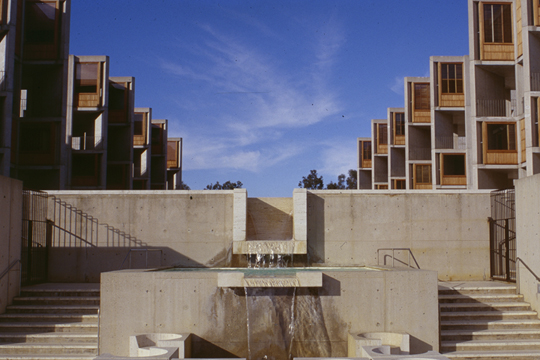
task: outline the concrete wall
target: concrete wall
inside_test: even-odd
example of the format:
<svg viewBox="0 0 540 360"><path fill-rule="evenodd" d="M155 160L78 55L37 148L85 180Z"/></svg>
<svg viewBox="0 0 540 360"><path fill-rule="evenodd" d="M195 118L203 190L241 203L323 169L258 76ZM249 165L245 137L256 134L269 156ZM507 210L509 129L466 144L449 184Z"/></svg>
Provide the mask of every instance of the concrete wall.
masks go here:
<svg viewBox="0 0 540 360"><path fill-rule="evenodd" d="M487 219L490 215L490 201L489 192L470 192L412 191L404 192L362 191L321 191L308 192L308 251L311 261L326 266L349 266L377 264L377 249L386 248L410 248L421 269L437 271L440 280L476 280L490 277L489 254L489 227ZM407 262L407 254L403 251L399 256L400 260ZM381 252L381 264L384 259Z"/></svg>
<svg viewBox="0 0 540 360"><path fill-rule="evenodd" d="M405 332L411 334L411 352L418 353L438 349L439 336L438 321L437 279L435 272L414 270L380 271L322 269L324 286L316 288L248 288L217 288L218 271L120 271L101 274L100 353L111 353L115 355L128 355L128 335L157 332L164 333L192 333L192 357L203 358L235 357L248 358L247 342L249 338L251 356L257 358L268 357L287 360L289 348L294 357L346 357L348 333L378 332L382 331Z"/></svg>
<svg viewBox="0 0 540 360"><path fill-rule="evenodd" d="M232 246L233 216L233 191L209 191L72 191L48 192L80 210L97 218L100 224L108 224L132 236L131 241L121 243L108 241L105 236L99 238L98 247L81 247L57 246L50 249L49 272L49 281L66 282L88 281L99 282L99 274L103 271L119 270L130 248L138 247L163 250L161 260L159 252L149 253L149 267L178 265L183 267L224 266L229 265ZM138 251L131 254L139 266L144 265L146 253ZM51 220L54 205L50 199L49 210ZM123 267L126 268L129 257Z"/></svg>
<svg viewBox="0 0 540 360"><path fill-rule="evenodd" d="M524 262L518 261L517 266L517 281L519 288L519 292L524 295L526 301L530 302L533 309L540 312L540 295L538 289L540 282L523 264L523 262L538 276L540 276L540 261L538 260L540 255L540 195L538 191L540 188L540 175L535 175L530 177L520 179L515 182L516 196L516 227L517 257Z"/></svg>
<svg viewBox="0 0 540 360"><path fill-rule="evenodd" d="M5 273L10 266L20 260L21 254L22 207L22 182L20 181L0 176L0 276L4 275L0 280L0 314L5 312L6 306L9 305L14 297L19 294L20 286L20 263L14 265L9 272Z"/></svg>
<svg viewBox="0 0 540 360"><path fill-rule="evenodd" d="M440 280L478 280L489 276L489 227L486 219L490 216L489 192L394 192L345 190L341 191L309 191L307 197L308 261L322 266L377 265L377 248L411 248L420 268L438 271ZM163 256L158 252L149 253L148 267L178 265L184 267L235 266L245 260L243 255L232 255L234 191L142 191L70 192L49 192L105 223L129 234L146 248L163 250ZM133 244L106 243L101 235L98 247L52 247L49 274L49 281L99 281L99 272L119 270ZM146 252L132 252L131 257L139 266L144 265ZM407 261L407 255L403 252L397 256L400 261ZM381 261L388 258L389 252L381 253ZM49 211L55 208L50 204Z"/></svg>

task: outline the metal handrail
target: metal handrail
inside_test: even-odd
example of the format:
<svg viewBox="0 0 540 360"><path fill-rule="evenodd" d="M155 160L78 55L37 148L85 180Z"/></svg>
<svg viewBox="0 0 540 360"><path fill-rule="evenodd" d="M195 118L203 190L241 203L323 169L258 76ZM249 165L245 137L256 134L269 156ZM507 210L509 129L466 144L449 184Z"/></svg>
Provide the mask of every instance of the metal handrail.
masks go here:
<svg viewBox="0 0 540 360"><path fill-rule="evenodd" d="M407 251L408 253L408 267L411 267L410 259L412 258L417 267L417 269L421 269L413 254L410 248L379 248L381 249L377 249L377 264L380 265L380 255L379 257L380 251L392 251L392 256L391 254L392 260L392 267L394 267L395 255L395 251Z"/></svg>
<svg viewBox="0 0 540 360"><path fill-rule="evenodd" d="M525 267L535 278L539 283L540 281L540 277L524 262L521 258L517 257L516 260L516 265L519 262L521 262Z"/></svg>
<svg viewBox="0 0 540 360"><path fill-rule="evenodd" d="M64 229L57 225L53 223L52 222L52 226L70 235L92 247L97 247L97 245L91 243L83 239L83 238L76 234Z"/></svg>
<svg viewBox="0 0 540 360"><path fill-rule="evenodd" d="M120 267L120 269L122 269L128 257L129 257L129 269L131 269L131 253L135 251L144 251L146 252L145 263L145 268L148 268L148 252L151 251L157 251L161 252L160 263L161 263L162 256L163 254L163 250L161 249L144 249L132 248L131 250L130 248Z"/></svg>
<svg viewBox="0 0 540 360"><path fill-rule="evenodd" d="M8 266L0 275L0 280L6 275L7 275L12 268L18 263L21 263L21 261L22 260L18 259L16 260L15 260L9 265Z"/></svg>

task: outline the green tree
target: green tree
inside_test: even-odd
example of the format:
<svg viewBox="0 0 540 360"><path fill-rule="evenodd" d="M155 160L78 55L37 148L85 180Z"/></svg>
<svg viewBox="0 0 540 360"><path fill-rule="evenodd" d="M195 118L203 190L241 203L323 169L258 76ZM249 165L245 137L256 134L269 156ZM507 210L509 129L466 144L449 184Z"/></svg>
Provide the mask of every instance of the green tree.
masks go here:
<svg viewBox="0 0 540 360"><path fill-rule="evenodd" d="M337 183L332 182L332 181L327 185L327 189L331 190L338 189L336 190L343 189L357 189L357 171L351 169L348 171L348 175L346 178L345 174L339 174Z"/></svg>
<svg viewBox="0 0 540 360"><path fill-rule="evenodd" d="M346 180L347 188L348 189L357 189L357 180L358 182L357 176L358 172L356 170L352 169L351 168L348 172L348 176Z"/></svg>
<svg viewBox="0 0 540 360"><path fill-rule="evenodd" d="M338 177L338 181L339 182L335 183L331 181L327 186L327 189L331 190L336 189L345 189L345 180L346 182L345 176L344 174L340 174Z"/></svg>
<svg viewBox="0 0 540 360"><path fill-rule="evenodd" d="M191 190L189 186L182 181L178 187L179 190Z"/></svg>
<svg viewBox="0 0 540 360"><path fill-rule="evenodd" d="M243 183L239 181L235 182L228 181L224 182L226 183L220 184L219 181L214 184L212 183L206 186L205 190L232 190L236 188L242 188L243 184Z"/></svg>
<svg viewBox="0 0 540 360"><path fill-rule="evenodd" d="M303 176L301 181L299 182L298 186L301 188L309 189L314 190L318 190L323 189L324 185L322 176L318 176L317 171L318 170L311 170L309 175L307 177Z"/></svg>

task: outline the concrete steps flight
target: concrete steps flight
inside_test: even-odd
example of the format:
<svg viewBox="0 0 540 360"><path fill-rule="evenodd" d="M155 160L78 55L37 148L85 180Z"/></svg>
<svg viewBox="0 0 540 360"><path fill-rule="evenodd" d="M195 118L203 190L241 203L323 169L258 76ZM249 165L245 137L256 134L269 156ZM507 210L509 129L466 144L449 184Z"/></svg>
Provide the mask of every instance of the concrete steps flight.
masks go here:
<svg viewBox="0 0 540 360"><path fill-rule="evenodd" d="M82 360L93 359L97 354L98 337L99 291L99 284L41 284L23 288L19 297L15 298L12 305L8 307L5 314L0 315L0 360L28 360L35 359Z"/></svg>
<svg viewBox="0 0 540 360"><path fill-rule="evenodd" d="M506 360L511 359L518 360L540 359L540 321L536 312L531 310L530 305L523 300L523 296L518 294L515 285L499 282L490 281L488 282L463 282L459 283L443 282L439 283L439 298L441 341L440 352L451 359L484 360Z"/></svg>

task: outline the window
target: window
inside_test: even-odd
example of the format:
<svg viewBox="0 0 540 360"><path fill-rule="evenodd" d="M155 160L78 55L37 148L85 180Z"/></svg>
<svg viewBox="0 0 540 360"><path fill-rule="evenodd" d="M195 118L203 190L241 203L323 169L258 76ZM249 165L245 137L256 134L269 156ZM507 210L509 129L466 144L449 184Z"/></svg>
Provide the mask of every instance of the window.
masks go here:
<svg viewBox="0 0 540 360"><path fill-rule="evenodd" d="M378 124L378 144L380 145L384 145L388 144L388 137L387 128L387 124Z"/></svg>
<svg viewBox="0 0 540 360"><path fill-rule="evenodd" d="M167 168L177 168L178 166L178 152L179 142L177 141L168 141L167 144Z"/></svg>
<svg viewBox="0 0 540 360"><path fill-rule="evenodd" d="M395 113L395 119L394 123L395 129L395 135L397 136L401 135L405 135L405 126L404 113Z"/></svg>
<svg viewBox="0 0 540 360"><path fill-rule="evenodd" d="M28 44L54 44L56 39L56 26L57 14L56 1L48 2L27 2L26 4L24 40Z"/></svg>
<svg viewBox="0 0 540 360"><path fill-rule="evenodd" d="M20 128L20 153L27 154L34 154L48 153L53 150L54 138L53 129L51 125L47 123L39 124L41 123L21 123Z"/></svg>
<svg viewBox="0 0 540 360"><path fill-rule="evenodd" d="M484 43L512 43L512 23L511 4L483 4L484 24L483 23L484 36Z"/></svg>
<svg viewBox="0 0 540 360"><path fill-rule="evenodd" d="M465 154L443 154L443 175L448 176L465 176Z"/></svg>
<svg viewBox="0 0 540 360"><path fill-rule="evenodd" d="M430 97L429 84L414 84L414 109L417 110L429 110L430 108Z"/></svg>
<svg viewBox="0 0 540 360"><path fill-rule="evenodd" d="M366 160L371 160L371 141L365 141L362 146L363 148L363 159Z"/></svg>
<svg viewBox="0 0 540 360"><path fill-rule="evenodd" d="M126 107L128 89L125 83L119 83L109 82L109 110L124 110Z"/></svg>
<svg viewBox="0 0 540 360"><path fill-rule="evenodd" d="M399 180L395 179L394 182L394 189L406 189L406 181L404 180Z"/></svg>
<svg viewBox="0 0 540 360"><path fill-rule="evenodd" d="M503 150L516 151L516 139L515 124L507 124L491 123L486 126L487 130L488 150Z"/></svg>
<svg viewBox="0 0 540 360"><path fill-rule="evenodd" d="M446 94L463 94L463 83L462 64L441 64L441 93Z"/></svg>
<svg viewBox="0 0 540 360"><path fill-rule="evenodd" d="M415 165L415 180L416 184L431 184L431 165L417 165L419 164Z"/></svg>
<svg viewBox="0 0 540 360"><path fill-rule="evenodd" d="M135 137L137 135L142 136L143 134L143 115L141 114L135 114L134 117L134 133Z"/></svg>
<svg viewBox="0 0 540 360"><path fill-rule="evenodd" d="M99 75L99 63L76 63L75 86L75 91L78 93L82 93L97 94L99 89L98 83Z"/></svg>

